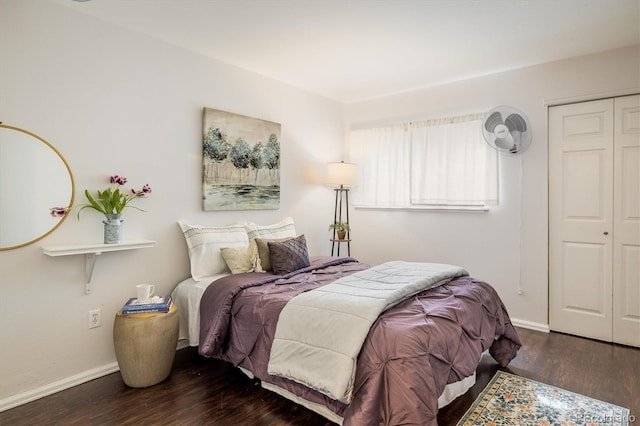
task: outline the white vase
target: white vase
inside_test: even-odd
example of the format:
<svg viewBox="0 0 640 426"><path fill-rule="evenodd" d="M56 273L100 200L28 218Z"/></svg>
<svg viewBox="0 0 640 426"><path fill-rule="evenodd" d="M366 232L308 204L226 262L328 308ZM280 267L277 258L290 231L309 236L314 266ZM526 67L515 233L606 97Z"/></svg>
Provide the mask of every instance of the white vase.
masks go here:
<svg viewBox="0 0 640 426"><path fill-rule="evenodd" d="M104 222L104 244L117 244L122 242L122 221L124 221L120 219L121 214L107 214Z"/></svg>

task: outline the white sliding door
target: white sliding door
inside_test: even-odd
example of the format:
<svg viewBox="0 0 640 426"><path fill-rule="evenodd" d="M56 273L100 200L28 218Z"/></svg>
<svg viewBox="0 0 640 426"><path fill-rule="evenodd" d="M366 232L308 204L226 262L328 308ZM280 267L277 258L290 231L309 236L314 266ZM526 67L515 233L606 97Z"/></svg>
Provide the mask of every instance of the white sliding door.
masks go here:
<svg viewBox="0 0 640 426"><path fill-rule="evenodd" d="M549 108L549 323L552 330L640 347L640 96L634 95Z"/></svg>
<svg viewBox="0 0 640 426"><path fill-rule="evenodd" d="M612 340L612 304L613 162L613 99L553 107L549 109L549 173L550 177L549 200L549 313L550 329L608 341Z"/></svg>
<svg viewBox="0 0 640 426"><path fill-rule="evenodd" d="M640 346L640 96L628 96L615 99L614 152L614 223L613 272L613 342L631 345Z"/></svg>

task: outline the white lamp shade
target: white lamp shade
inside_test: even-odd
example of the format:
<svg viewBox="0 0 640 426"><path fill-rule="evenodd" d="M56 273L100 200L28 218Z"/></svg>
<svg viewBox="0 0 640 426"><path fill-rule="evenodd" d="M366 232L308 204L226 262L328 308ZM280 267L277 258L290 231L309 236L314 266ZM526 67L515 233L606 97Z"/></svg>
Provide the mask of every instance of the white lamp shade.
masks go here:
<svg viewBox="0 0 640 426"><path fill-rule="evenodd" d="M327 166L327 171L325 183L328 185L335 185L352 186L356 184L357 178L357 169L355 164L342 162L330 162Z"/></svg>

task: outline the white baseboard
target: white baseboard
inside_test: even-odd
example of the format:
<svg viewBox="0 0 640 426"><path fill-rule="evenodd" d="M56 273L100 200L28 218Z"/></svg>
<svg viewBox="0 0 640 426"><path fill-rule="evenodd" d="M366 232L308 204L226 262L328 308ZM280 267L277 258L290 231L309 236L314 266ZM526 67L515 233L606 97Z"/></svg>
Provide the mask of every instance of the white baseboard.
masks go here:
<svg viewBox="0 0 640 426"><path fill-rule="evenodd" d="M0 400L0 412L5 411L10 409L58 392L106 375L119 371L119 367L116 361L109 364L89 370L40 387L35 389L8 397Z"/></svg>
<svg viewBox="0 0 640 426"><path fill-rule="evenodd" d="M551 332L548 324L537 323L525 320L515 319L517 318L511 318L512 325L519 327L533 330L547 333Z"/></svg>

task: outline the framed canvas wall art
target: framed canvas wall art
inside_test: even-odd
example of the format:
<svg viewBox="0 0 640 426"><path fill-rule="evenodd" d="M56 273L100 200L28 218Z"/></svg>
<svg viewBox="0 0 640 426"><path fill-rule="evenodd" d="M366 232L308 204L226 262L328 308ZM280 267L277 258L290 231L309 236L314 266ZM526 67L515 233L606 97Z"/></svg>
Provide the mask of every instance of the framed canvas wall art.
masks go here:
<svg viewBox="0 0 640 426"><path fill-rule="evenodd" d="M280 200L280 140L281 124L233 113L204 107L203 116L203 207L204 211L278 209Z"/></svg>

